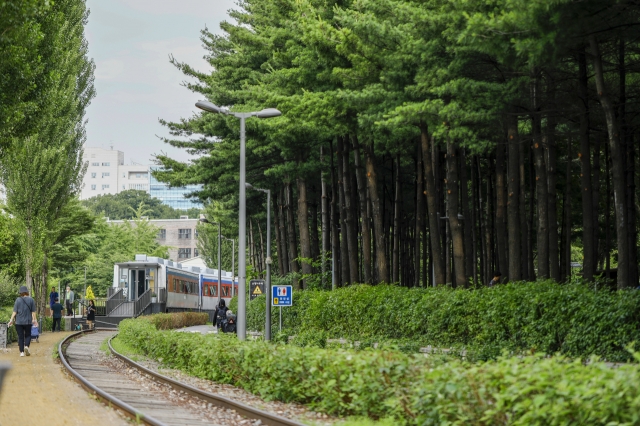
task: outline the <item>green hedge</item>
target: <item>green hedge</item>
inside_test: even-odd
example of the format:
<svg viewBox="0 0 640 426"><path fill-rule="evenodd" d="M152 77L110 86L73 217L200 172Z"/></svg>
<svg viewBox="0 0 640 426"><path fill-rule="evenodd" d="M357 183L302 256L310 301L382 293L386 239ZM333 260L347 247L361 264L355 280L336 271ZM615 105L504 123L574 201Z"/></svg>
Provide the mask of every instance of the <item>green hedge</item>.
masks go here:
<svg viewBox="0 0 640 426"><path fill-rule="evenodd" d="M174 329L198 325L204 325L208 320L208 313L188 312L177 312L175 313L161 313L143 317L143 319L150 321L157 329L164 330Z"/></svg>
<svg viewBox="0 0 640 426"><path fill-rule="evenodd" d="M398 339L445 348L464 348L475 357L481 359L494 359L504 351L519 353L561 353L571 357L586 357L594 354L612 361L626 361L632 359L625 347L635 341L640 341L640 292L635 290L614 292L593 290L592 286L580 284L561 285L547 281L531 283L517 283L476 290L460 290L444 288L410 289L385 285L375 286L357 285L330 291L299 291L294 293L294 307L282 308L284 326L289 334L302 335L319 334L328 338L343 338L357 340ZM264 327L265 299L261 297L247 304L247 329L262 331ZM278 309L273 310L274 331L278 326Z"/></svg>
<svg viewBox="0 0 640 426"><path fill-rule="evenodd" d="M382 350L357 351L341 349L304 348L292 345L276 345L261 341L238 341L234 336L193 334L158 331L149 321L125 320L120 325L119 337L128 345L172 367L202 378L236 385L265 398L306 404L315 410L341 415L353 415L395 419L394 424L421 425L462 424L480 425L497 424L557 425L574 424L638 424L640 420L640 364L628 364L614 369L598 362L588 365L558 357L544 359L540 357L504 358L484 363L471 364L456 360L444 363L418 355Z"/></svg>

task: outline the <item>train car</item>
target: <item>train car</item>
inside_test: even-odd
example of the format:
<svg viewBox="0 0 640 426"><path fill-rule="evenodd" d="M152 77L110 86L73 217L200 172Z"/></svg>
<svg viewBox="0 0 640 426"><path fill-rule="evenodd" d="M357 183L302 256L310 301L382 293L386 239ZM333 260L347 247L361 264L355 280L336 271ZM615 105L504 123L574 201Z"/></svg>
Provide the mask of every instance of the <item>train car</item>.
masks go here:
<svg viewBox="0 0 640 426"><path fill-rule="evenodd" d="M165 312L176 311L202 311L213 312L220 299L224 299L227 304L237 292L237 278L223 270L218 281L218 271L208 268L202 268L195 266L187 266L170 260L142 255L136 255L134 261L115 264L112 294L120 290L127 301L134 301L148 292L155 293L159 303L164 304Z"/></svg>

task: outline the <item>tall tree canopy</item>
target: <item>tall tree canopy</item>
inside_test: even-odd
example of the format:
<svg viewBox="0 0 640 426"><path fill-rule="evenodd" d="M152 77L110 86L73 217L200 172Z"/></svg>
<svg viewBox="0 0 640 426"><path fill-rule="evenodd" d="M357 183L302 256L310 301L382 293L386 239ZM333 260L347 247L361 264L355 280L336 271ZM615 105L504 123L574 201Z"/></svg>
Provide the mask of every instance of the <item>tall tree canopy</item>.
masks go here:
<svg viewBox="0 0 640 426"><path fill-rule="evenodd" d="M599 273L616 278L618 288L638 286L637 145L640 135L638 62L640 7L636 2L494 0L482 3L463 0L364 0L346 1L288 0L244 0L230 15L233 21L221 23L222 37L205 30L202 37L213 72L203 73L180 61L173 64L198 82L186 86L217 105L232 105L237 112L276 107L284 113L279 119L247 121L247 182L272 190L277 272L304 277L297 284L304 287L323 253L332 252L337 286L358 282L398 282L406 286L448 284L462 286L487 284L497 269L509 280L544 278L563 280L571 274L571 261L580 260L587 280ZM238 187L238 121L230 116L203 113L175 122L162 121L174 135L165 142L203 155L186 165L163 155L157 158L166 170L156 176L172 184L201 183L205 186L195 195L205 202L215 200L217 209L236 210ZM260 193L248 192L249 262L259 271L264 269L264 199Z"/></svg>

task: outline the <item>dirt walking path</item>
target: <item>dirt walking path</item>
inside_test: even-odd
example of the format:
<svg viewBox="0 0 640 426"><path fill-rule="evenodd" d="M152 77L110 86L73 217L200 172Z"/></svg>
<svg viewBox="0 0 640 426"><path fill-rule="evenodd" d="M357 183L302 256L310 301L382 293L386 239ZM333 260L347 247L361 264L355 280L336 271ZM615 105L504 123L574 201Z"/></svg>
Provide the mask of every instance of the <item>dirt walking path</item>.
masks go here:
<svg viewBox="0 0 640 426"><path fill-rule="evenodd" d="M21 425L44 426L126 425L130 424L121 414L94 399L67 374L59 361L53 359L53 349L68 332L52 333L48 332L41 335L38 343L34 342L30 345L31 357L20 357L17 343L13 343L5 350L0 348L0 362L8 361L12 364L12 368L5 378L0 395L0 426L17 426Z"/></svg>

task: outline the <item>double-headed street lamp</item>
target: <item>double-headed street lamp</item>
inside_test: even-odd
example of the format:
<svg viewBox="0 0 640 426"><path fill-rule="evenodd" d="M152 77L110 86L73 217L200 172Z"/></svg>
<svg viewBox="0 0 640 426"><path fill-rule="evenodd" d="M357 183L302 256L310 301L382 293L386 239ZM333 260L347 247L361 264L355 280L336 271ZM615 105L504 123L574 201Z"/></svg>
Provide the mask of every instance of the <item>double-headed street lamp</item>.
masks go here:
<svg viewBox="0 0 640 426"><path fill-rule="evenodd" d="M220 301L222 288L221 287L221 222L212 222L204 218L200 218L200 222L209 224L213 225L218 224L218 257L217 261L218 265L218 304Z"/></svg>
<svg viewBox="0 0 640 426"><path fill-rule="evenodd" d="M245 184L246 174L245 155L246 151L245 130L245 119L254 116L260 118L268 118L280 116L281 112L277 109L271 108L264 109L260 111L248 112L231 112L226 108L220 107L208 101L198 101L195 105L202 110L213 113L219 113L233 116L240 119L240 154L239 187L239 240L238 273L239 277L238 290L237 335L240 340L246 340L246 189Z"/></svg>
<svg viewBox="0 0 640 426"><path fill-rule="evenodd" d="M271 341L271 273L270 269L272 261L271 256L271 235L270 206L270 195L271 191L267 189L263 189L254 187L249 183L245 183L247 188L263 192L267 194L267 247L266 270L266 310L265 333L265 341Z"/></svg>

